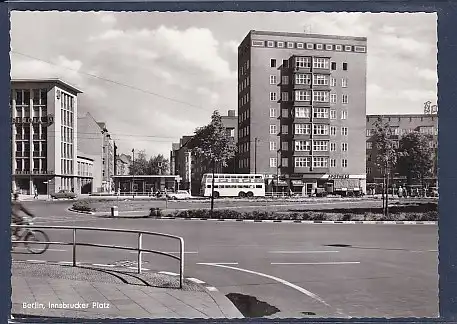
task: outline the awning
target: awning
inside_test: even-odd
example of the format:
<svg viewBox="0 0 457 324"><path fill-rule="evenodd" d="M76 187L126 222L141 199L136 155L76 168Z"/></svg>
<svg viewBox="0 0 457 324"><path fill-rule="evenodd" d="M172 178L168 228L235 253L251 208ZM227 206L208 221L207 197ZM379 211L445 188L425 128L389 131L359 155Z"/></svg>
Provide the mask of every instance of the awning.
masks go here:
<svg viewBox="0 0 457 324"><path fill-rule="evenodd" d="M273 179L273 184L276 186L288 186L287 182L283 180L278 180L280 181L274 180Z"/></svg>
<svg viewBox="0 0 457 324"><path fill-rule="evenodd" d="M304 185L302 180L293 180L291 181L293 186L302 186Z"/></svg>

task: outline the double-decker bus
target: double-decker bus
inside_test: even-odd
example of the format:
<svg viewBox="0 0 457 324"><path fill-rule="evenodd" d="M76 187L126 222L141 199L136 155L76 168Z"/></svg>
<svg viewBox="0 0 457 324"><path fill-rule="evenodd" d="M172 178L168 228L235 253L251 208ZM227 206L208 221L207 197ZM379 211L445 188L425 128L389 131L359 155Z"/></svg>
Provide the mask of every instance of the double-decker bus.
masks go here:
<svg viewBox="0 0 457 324"><path fill-rule="evenodd" d="M258 174L214 174L214 198L223 197L265 197L265 179L264 175ZM203 174L201 190L201 194L206 197L211 197L212 191L212 173Z"/></svg>

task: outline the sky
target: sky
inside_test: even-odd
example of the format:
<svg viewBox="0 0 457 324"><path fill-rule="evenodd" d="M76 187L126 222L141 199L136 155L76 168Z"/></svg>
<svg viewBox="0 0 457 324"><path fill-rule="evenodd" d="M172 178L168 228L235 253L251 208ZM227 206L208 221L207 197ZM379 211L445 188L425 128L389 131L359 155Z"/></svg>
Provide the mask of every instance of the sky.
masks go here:
<svg viewBox="0 0 457 324"><path fill-rule="evenodd" d="M226 116L228 110L237 110L237 47L250 30L302 32L306 29L312 33L348 36L363 36L368 38L367 114L422 113L425 101L437 102L437 16L433 13L379 13L264 13L258 12L248 13L226 12L219 13L101 12L22 12L12 11L11 16L11 78L60 78L84 91L79 97L79 110L89 112L99 121L105 122L121 153L130 153L132 149L146 151L147 155L162 154L169 157L172 142L178 142L181 136L193 134L195 128L207 124L214 109Z"/></svg>

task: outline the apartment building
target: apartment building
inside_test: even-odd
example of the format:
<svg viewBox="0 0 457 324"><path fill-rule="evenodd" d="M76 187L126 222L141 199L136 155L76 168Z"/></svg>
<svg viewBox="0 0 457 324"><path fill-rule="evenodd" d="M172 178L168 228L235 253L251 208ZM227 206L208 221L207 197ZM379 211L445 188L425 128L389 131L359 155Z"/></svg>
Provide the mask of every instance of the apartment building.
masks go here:
<svg viewBox="0 0 457 324"><path fill-rule="evenodd" d="M211 172L210 166L191 154L190 150L187 147L187 143L191 140L193 136L183 136L178 143L173 143L171 152L170 153L170 175L178 175L182 178L179 184L179 188L191 191L193 195L200 195L200 190L202 177L204 173ZM235 110L229 110L227 115L221 116L222 122L228 136L232 138L233 142L236 143L238 136L237 128L238 124L238 119ZM225 168L218 168L216 172L236 173L237 159L236 157L231 160Z"/></svg>
<svg viewBox="0 0 457 324"><path fill-rule="evenodd" d="M308 195L314 188L324 186L344 178L348 187L359 188L365 192L366 188L365 142L367 43L366 37L352 37L298 33L250 31L238 47L238 149L239 155L238 166L240 173L262 173L271 179L272 190L290 190Z"/></svg>
<svg viewBox="0 0 457 324"><path fill-rule="evenodd" d="M385 123L389 124L394 142L397 148L402 136L415 131L429 136L429 146L434 149L434 163L432 175L426 179L426 183L431 186L437 186L438 177L437 174L437 165L438 131L438 114L394 114L392 115L366 115L366 155L367 167L366 171L367 177L367 182L372 185L383 182L383 177L380 170L376 167L377 154L373 136L375 125L379 118ZM398 175L395 171L390 176L390 182L396 184L397 186L406 184L406 177Z"/></svg>
<svg viewBox="0 0 457 324"><path fill-rule="evenodd" d="M93 179L92 192L108 192L114 190L113 185L112 177L115 171L114 164L114 141L112 140L105 123L97 121L90 113L81 111L78 117L78 136L79 140L78 145L78 151L93 158Z"/></svg>
<svg viewBox="0 0 457 324"><path fill-rule="evenodd" d="M12 114L12 190L27 194L32 194L36 188L39 194L52 193L62 189L69 190L75 190L77 173L77 155L76 151L78 140L76 131L77 127L78 96L82 91L60 79L17 79L11 81L11 88L10 107Z"/></svg>

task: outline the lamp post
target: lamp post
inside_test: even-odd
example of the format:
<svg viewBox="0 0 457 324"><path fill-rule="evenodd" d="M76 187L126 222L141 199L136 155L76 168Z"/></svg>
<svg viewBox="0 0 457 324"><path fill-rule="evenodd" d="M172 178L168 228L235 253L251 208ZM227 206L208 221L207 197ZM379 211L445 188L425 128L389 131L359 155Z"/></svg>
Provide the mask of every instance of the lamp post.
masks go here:
<svg viewBox="0 0 457 324"><path fill-rule="evenodd" d="M132 185L131 189L133 197L134 200L135 196L134 187L135 171L135 159L134 152L135 154L135 149L132 149Z"/></svg>

